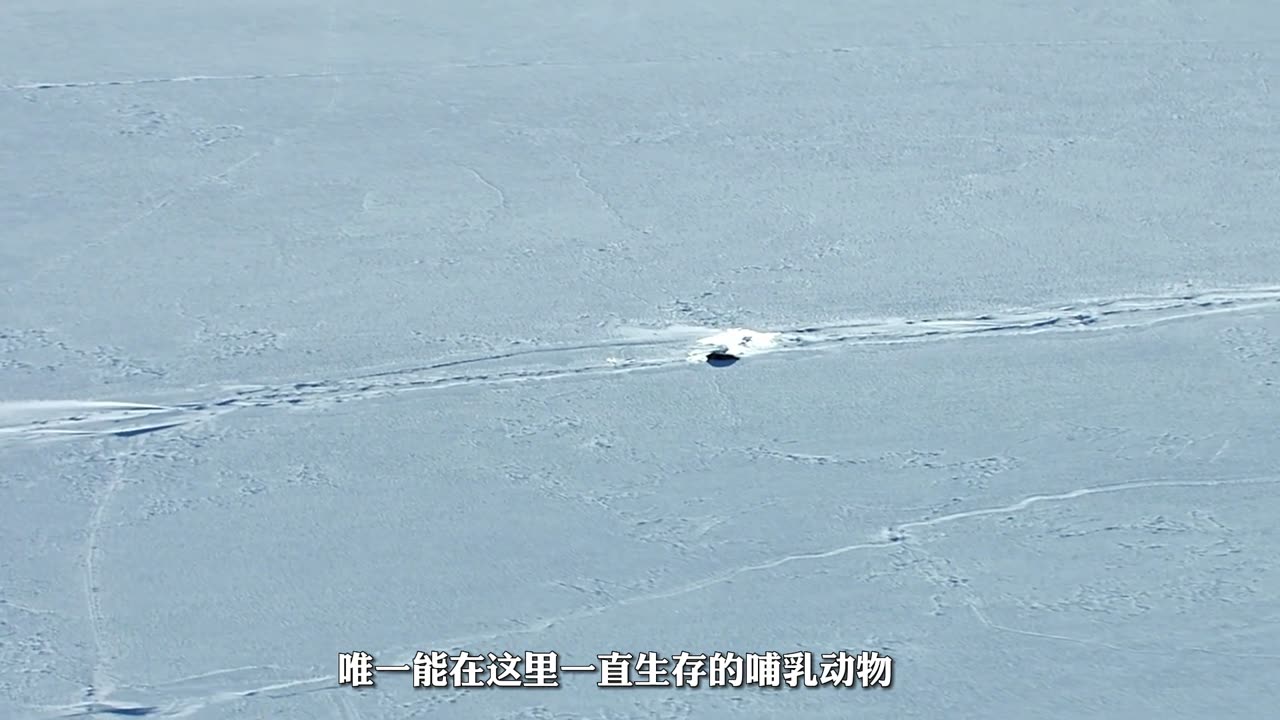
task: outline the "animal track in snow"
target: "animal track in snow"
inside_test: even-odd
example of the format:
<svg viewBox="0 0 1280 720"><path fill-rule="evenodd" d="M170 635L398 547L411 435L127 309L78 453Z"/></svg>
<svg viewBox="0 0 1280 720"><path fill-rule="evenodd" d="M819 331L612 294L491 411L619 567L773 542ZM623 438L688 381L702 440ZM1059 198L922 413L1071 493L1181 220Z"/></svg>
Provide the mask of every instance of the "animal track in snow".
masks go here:
<svg viewBox="0 0 1280 720"><path fill-rule="evenodd" d="M579 378L685 367L694 362L728 366L739 359L786 353L826 351L852 346L893 345L984 337L1018 337L1043 333L1112 332L1223 313L1280 309L1280 286L1182 295L1115 298L1081 302L1052 309L1017 310L964 317L874 319L769 331L684 326L615 328L613 336L596 342L561 346L518 347L509 351L329 379L312 379L282 384L229 388L225 396L204 401L160 405L123 402L63 401L0 403L0 444L86 437L130 437L199 423L242 408L302 408L374 398L411 391Z"/></svg>

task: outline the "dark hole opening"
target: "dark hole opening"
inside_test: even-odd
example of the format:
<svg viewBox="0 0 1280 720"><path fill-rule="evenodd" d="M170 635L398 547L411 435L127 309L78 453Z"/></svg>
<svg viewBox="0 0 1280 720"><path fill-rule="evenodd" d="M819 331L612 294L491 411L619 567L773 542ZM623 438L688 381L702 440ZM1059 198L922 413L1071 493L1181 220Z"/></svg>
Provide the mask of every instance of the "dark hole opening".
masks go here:
<svg viewBox="0 0 1280 720"><path fill-rule="evenodd" d="M739 359L738 356L726 352L714 351L707 354L707 363L715 367L724 367L734 364Z"/></svg>

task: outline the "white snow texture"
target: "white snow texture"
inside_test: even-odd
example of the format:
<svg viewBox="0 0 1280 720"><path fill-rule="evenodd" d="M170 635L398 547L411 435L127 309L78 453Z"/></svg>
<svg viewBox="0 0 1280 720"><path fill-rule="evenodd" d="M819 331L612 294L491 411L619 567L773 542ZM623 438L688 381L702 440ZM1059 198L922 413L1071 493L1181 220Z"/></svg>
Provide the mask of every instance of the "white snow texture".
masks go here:
<svg viewBox="0 0 1280 720"><path fill-rule="evenodd" d="M1280 706L1280 500L1280 3L1155 1L590 2L6 0L0 21L0 720L124 717L265 720L1101 719L1265 718ZM378 671L374 688L341 684L341 656L400 666L433 653L558 653L560 687L413 687L413 672ZM682 687L679 654L753 658L737 685ZM631 653L638 681L648 652L669 660L666 687L599 688L611 652ZM872 681L871 653L892 659L889 688ZM851 686L831 680L847 656Z"/></svg>

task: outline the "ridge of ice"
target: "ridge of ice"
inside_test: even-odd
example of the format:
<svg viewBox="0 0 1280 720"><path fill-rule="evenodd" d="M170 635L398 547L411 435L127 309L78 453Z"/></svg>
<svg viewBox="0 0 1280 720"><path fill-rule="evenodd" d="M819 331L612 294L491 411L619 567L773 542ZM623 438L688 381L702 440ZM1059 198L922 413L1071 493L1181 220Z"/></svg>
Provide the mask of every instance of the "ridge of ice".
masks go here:
<svg viewBox="0 0 1280 720"><path fill-rule="evenodd" d="M761 353L778 347L780 334L775 332L764 332L743 328L730 328L699 339L695 343L701 348L691 353L687 359L691 362L701 362L705 360L708 353L716 350L733 355L739 358Z"/></svg>

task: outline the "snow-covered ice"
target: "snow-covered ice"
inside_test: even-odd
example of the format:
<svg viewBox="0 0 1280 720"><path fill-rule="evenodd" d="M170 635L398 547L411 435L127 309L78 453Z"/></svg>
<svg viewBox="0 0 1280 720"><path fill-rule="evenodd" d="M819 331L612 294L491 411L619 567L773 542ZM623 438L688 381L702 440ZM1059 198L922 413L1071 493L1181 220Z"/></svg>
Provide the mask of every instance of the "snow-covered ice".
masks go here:
<svg viewBox="0 0 1280 720"><path fill-rule="evenodd" d="M770 351L779 347L779 333L758 331L741 328L731 328L697 340L697 344L701 347L688 355L687 359L693 362L700 362L704 360L708 352L716 351L737 357L744 357Z"/></svg>
<svg viewBox="0 0 1280 720"><path fill-rule="evenodd" d="M1260 718L1280 703L1280 539L1274 531L1280 488L1280 100L1280 12L1273 3L1072 2L649 3L49 2L11 0L0 13L0 535L0 720L80 717L533 720L747 718ZM892 688L599 688L592 673L562 672L560 688L412 688L409 673L381 672L372 690L338 685L338 654L362 651L391 666L431 651L556 652L564 665L598 664L605 653L813 653L874 651L893 658ZM741 359L724 369L703 362L713 350Z"/></svg>

